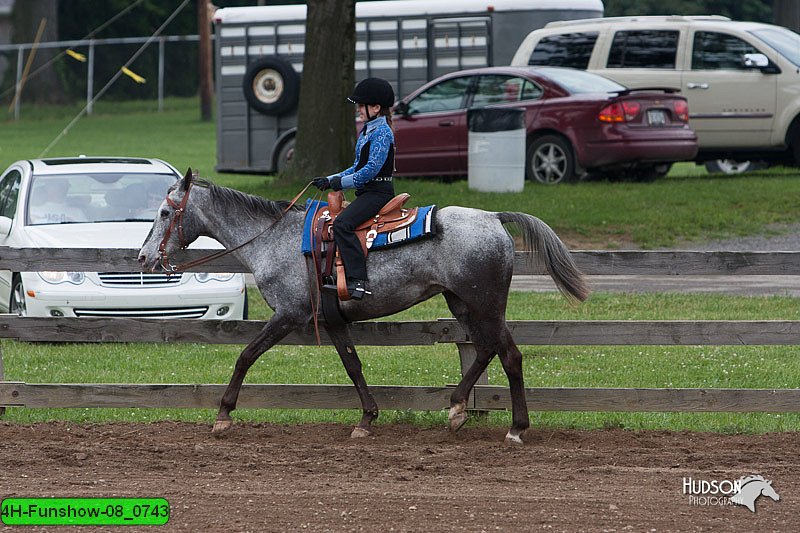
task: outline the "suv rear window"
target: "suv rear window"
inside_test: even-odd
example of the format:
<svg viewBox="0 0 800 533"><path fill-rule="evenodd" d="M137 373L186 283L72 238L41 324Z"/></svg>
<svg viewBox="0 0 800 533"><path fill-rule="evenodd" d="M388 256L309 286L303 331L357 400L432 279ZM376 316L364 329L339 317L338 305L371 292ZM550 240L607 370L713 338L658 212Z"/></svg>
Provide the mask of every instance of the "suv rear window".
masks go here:
<svg viewBox="0 0 800 533"><path fill-rule="evenodd" d="M615 34L609 55L607 68L651 68L674 69L676 64L676 60L679 32L667 30L639 30L635 31L619 31Z"/></svg>
<svg viewBox="0 0 800 533"><path fill-rule="evenodd" d="M585 33L571 33L547 36L541 39L534 49L529 60L528 65L540 65L564 67L569 67L584 70L588 68L591 55L599 32L587 32Z"/></svg>

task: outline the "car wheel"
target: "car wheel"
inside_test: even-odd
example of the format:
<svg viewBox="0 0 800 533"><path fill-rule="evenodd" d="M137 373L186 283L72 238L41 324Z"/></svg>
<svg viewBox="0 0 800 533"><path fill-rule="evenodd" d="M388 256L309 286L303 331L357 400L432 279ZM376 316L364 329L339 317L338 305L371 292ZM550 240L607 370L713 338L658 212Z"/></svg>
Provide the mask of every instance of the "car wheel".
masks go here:
<svg viewBox="0 0 800 533"><path fill-rule="evenodd" d="M705 162L705 167L709 173L723 173L729 175L734 175L757 170L768 168L768 163L757 161L740 161L728 159L719 159Z"/></svg>
<svg viewBox="0 0 800 533"><path fill-rule="evenodd" d="M21 317L27 316L27 310L23 283L19 274L14 274L12 281L12 286L9 305L9 311L11 314L15 314Z"/></svg>
<svg viewBox="0 0 800 533"><path fill-rule="evenodd" d="M283 172L288 166L292 158L295 146L295 139L291 138L284 142L281 147L276 158L275 167L278 172Z"/></svg>
<svg viewBox="0 0 800 533"><path fill-rule="evenodd" d="M554 135L545 135L535 139L531 142L527 151L526 177L530 180L549 185L575 181L577 177L574 168L574 154L569 142L561 137Z"/></svg>
<svg viewBox="0 0 800 533"><path fill-rule="evenodd" d="M245 98L253 109L268 115L282 115L291 111L296 107L299 96L300 77L289 62L279 57L266 57L251 63L247 68L242 82L242 86Z"/></svg>

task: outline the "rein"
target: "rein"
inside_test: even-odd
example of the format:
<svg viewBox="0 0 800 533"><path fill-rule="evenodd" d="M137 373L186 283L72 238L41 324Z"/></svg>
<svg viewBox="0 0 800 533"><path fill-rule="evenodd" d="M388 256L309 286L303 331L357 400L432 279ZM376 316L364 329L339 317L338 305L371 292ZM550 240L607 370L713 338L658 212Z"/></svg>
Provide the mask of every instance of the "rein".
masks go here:
<svg viewBox="0 0 800 533"><path fill-rule="evenodd" d="M220 258L238 250L251 243L271 228L274 223L244 242L232 248L223 250L179 265L172 265L169 261L166 251L166 245L172 233L173 229L177 225L180 250L186 249L189 244L184 242L182 226L183 217L193 183L190 182L184 196L179 204L174 201L167 195L166 200L168 204L175 209L175 213L159 246L160 263L168 275L195 267ZM312 184L310 181L292 200L283 211L279 220L289 211Z"/></svg>

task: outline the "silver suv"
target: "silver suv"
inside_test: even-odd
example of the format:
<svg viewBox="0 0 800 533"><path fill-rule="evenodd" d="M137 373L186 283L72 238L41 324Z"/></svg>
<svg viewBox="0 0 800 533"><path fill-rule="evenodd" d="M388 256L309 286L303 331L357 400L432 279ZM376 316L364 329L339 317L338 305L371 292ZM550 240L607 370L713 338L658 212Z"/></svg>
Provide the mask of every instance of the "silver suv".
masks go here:
<svg viewBox="0 0 800 533"><path fill-rule="evenodd" d="M545 28L531 32L521 44L512 60L512 65L544 65L573 67L601 74L629 87L668 86L680 88L689 101L690 126L697 133L699 149L697 160L711 170L734 172L751 169L756 161L771 163L800 164L800 35L782 27L760 23L735 21L719 16L642 16L582 20L550 23Z"/></svg>

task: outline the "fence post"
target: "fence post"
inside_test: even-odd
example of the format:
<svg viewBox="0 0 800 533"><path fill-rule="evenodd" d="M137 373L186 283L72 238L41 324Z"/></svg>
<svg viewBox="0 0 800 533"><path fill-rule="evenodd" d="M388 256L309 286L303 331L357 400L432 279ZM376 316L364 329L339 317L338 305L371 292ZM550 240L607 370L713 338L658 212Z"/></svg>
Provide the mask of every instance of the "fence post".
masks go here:
<svg viewBox="0 0 800 533"><path fill-rule="evenodd" d="M4 365L3 360L2 341L0 341L0 382L4 382ZM6 408L0 405L0 418L3 418L5 416Z"/></svg>
<svg viewBox="0 0 800 533"><path fill-rule="evenodd" d="M474 344L470 343L455 343L457 344L461 365L461 372L462 378L466 373L476 359L476 350ZM475 385L487 385L489 384L487 371L484 371L478 379ZM468 408L471 409L476 409L476 399L474 390Z"/></svg>
<svg viewBox="0 0 800 533"><path fill-rule="evenodd" d="M93 111L93 95L94 67L95 49L94 40L90 40L88 52L87 81L87 99L86 114L91 115Z"/></svg>

